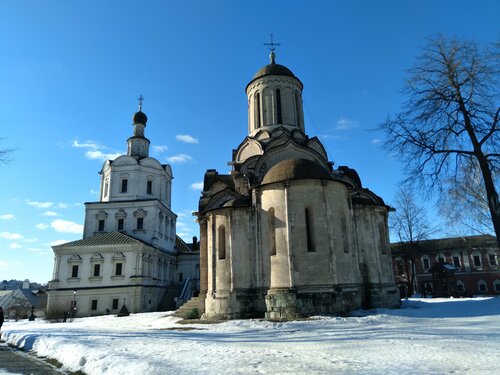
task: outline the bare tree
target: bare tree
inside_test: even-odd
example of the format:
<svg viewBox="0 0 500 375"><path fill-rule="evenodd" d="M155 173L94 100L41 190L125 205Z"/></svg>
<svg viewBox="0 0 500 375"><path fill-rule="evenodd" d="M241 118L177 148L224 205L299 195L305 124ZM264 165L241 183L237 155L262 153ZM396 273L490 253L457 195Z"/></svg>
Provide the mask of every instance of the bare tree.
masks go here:
<svg viewBox="0 0 500 375"><path fill-rule="evenodd" d="M398 273L395 275L399 285L405 287L405 294L408 296L416 292L416 271L414 257L412 250L417 247L420 241L428 239L439 229L430 224L425 207L418 205L415 200L415 191L408 185L400 188L397 193L397 197L394 203L395 208L395 212L390 214L389 221L391 233L401 242L400 247L408 250L407 254L401 252L401 261L398 261Z"/></svg>
<svg viewBox="0 0 500 375"><path fill-rule="evenodd" d="M405 186L399 189L394 205L396 209L395 213L391 213L390 218L390 231L396 236L400 242L407 242L411 245L420 241L430 238L437 230L437 228L432 226L428 220L425 207L418 205L415 201L415 192L412 188Z"/></svg>
<svg viewBox="0 0 500 375"><path fill-rule="evenodd" d="M469 167L459 173L458 178L445 183L445 189L439 201L439 207L440 213L445 218L450 232L458 232L462 234L465 228L465 232L472 234L492 234L494 230L490 214L487 197L479 167L476 162L471 162ZM493 176L496 188L498 186L497 179Z"/></svg>
<svg viewBox="0 0 500 375"><path fill-rule="evenodd" d="M407 98L402 111L393 117L389 117L380 127L386 134L385 148L404 159L408 174L408 181L417 181L429 191L435 189L442 192L444 182L456 184L461 173L473 162L477 162L486 194L490 216L500 247L500 204L493 176L500 166L500 131L499 126L500 98L497 84L499 73L498 45L490 47L483 47L474 42L439 37L430 40L416 66L410 70L410 77L406 83L403 91Z"/></svg>

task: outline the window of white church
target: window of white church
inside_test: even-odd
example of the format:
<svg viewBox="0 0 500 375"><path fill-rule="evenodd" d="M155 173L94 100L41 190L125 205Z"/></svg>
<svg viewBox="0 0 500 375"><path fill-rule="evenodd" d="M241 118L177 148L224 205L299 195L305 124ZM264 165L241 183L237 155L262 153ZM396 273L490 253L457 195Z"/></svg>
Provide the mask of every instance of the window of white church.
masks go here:
<svg viewBox="0 0 500 375"><path fill-rule="evenodd" d="M113 299L112 302L112 308L113 310L117 310L118 309L118 305L119 301L116 297L116 299Z"/></svg>
<svg viewBox="0 0 500 375"><path fill-rule="evenodd" d="M79 270L79 265L72 265L72 269L71 276L73 278L78 278Z"/></svg>
<svg viewBox="0 0 500 375"><path fill-rule="evenodd" d="M123 231L124 229L124 220L123 218L119 218L117 221L117 230L119 231Z"/></svg>
<svg viewBox="0 0 500 375"><path fill-rule="evenodd" d="M104 190L104 197L107 197L108 196L109 184L108 180L105 181Z"/></svg>
<svg viewBox="0 0 500 375"><path fill-rule="evenodd" d="M122 276L123 268L123 263L119 262L118 262L116 263L115 264L115 276Z"/></svg>
<svg viewBox="0 0 500 375"><path fill-rule="evenodd" d="M99 264L94 264L93 275L95 277L101 276L100 275L101 269L101 265Z"/></svg>
<svg viewBox="0 0 500 375"><path fill-rule="evenodd" d="M144 219L143 217L139 217L137 218L137 222L136 229L139 230L143 230L144 226Z"/></svg>
<svg viewBox="0 0 500 375"><path fill-rule="evenodd" d="M120 192L123 193L127 193L128 189L128 179L124 178L122 178L121 183L121 188Z"/></svg>
<svg viewBox="0 0 500 375"><path fill-rule="evenodd" d="M226 259L226 246L225 229L224 225L220 225L218 229L218 236L217 240L218 244L218 259Z"/></svg>
<svg viewBox="0 0 500 375"><path fill-rule="evenodd" d="M100 219L99 221L98 219L98 232L104 232L105 228L105 221L104 219Z"/></svg>
<svg viewBox="0 0 500 375"><path fill-rule="evenodd" d="M153 194L152 190L153 192L153 181L151 180L147 180L147 184L146 188L147 192L145 192L149 195L152 195Z"/></svg>
<svg viewBox="0 0 500 375"><path fill-rule="evenodd" d="M91 309L92 311L96 311L97 309L97 302L99 301L95 300L91 300Z"/></svg>

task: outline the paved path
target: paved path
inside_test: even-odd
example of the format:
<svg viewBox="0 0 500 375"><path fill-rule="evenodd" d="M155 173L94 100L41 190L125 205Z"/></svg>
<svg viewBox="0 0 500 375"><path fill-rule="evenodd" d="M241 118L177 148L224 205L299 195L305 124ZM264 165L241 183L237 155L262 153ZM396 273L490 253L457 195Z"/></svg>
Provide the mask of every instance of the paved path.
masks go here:
<svg viewBox="0 0 500 375"><path fill-rule="evenodd" d="M10 348L4 344L0 344L0 375L8 374L39 375L61 375L61 373L55 370L41 361L34 358L25 353L20 353L18 350Z"/></svg>

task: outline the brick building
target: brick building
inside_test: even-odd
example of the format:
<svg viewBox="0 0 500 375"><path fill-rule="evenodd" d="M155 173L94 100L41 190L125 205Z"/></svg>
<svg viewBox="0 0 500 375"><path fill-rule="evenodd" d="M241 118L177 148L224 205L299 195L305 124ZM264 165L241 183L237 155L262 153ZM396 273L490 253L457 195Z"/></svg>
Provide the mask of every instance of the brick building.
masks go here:
<svg viewBox="0 0 500 375"><path fill-rule="evenodd" d="M495 237L490 235L473 236L427 240L411 244L406 242L395 243L391 244L394 274L402 296L416 294L433 296L437 294L436 290L440 289L436 284L436 274L434 266L438 264L446 265L453 273L456 285L456 291L448 293L462 295L500 295L500 280L499 251Z"/></svg>

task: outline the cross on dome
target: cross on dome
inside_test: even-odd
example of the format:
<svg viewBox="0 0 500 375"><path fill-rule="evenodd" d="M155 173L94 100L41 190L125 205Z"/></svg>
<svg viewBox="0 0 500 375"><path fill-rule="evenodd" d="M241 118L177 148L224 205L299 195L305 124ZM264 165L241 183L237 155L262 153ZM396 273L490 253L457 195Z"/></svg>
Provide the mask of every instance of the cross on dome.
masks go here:
<svg viewBox="0 0 500 375"><path fill-rule="evenodd" d="M139 111L142 111L142 103L144 99L144 98L141 94L137 100L139 101L139 105L138 107Z"/></svg>
<svg viewBox="0 0 500 375"><path fill-rule="evenodd" d="M280 46L280 43L274 43L273 34L270 34L270 43L264 43L265 46L269 46L269 50L272 52L270 54L271 64L275 64L275 56L276 56L274 52L275 51L277 46Z"/></svg>

